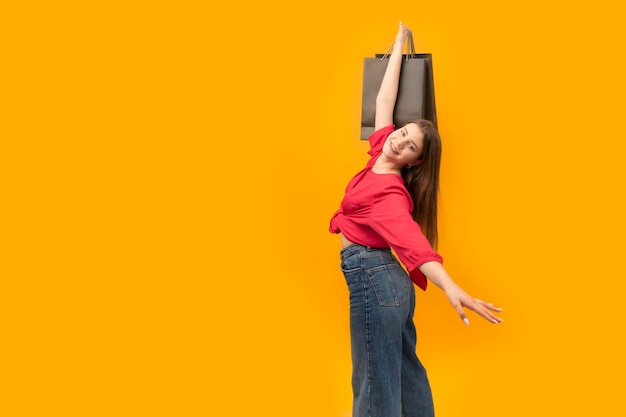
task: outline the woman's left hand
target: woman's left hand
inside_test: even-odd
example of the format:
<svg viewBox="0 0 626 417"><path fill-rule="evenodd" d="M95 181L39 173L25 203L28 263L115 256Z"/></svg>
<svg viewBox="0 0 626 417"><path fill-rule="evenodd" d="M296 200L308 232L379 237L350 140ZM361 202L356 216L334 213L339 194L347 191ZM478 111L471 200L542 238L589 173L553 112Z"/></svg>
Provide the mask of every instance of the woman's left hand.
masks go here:
<svg viewBox="0 0 626 417"><path fill-rule="evenodd" d="M455 284L450 287L445 289L445 293L448 300L455 309L465 324L469 326L469 320L465 313L464 308L467 308L473 311L488 321L495 324L501 323L503 320L492 313L493 312L502 312L501 308L496 307L492 304L470 296L461 288Z"/></svg>

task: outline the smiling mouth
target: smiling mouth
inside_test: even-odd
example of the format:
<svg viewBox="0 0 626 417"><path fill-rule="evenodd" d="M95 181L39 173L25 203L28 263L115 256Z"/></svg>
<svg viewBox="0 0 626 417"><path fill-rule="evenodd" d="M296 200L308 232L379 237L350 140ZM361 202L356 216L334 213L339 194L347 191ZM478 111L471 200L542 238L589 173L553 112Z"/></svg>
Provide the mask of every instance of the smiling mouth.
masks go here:
<svg viewBox="0 0 626 417"><path fill-rule="evenodd" d="M397 154L399 153L397 149L393 143L394 142L390 142L390 146L393 152Z"/></svg>

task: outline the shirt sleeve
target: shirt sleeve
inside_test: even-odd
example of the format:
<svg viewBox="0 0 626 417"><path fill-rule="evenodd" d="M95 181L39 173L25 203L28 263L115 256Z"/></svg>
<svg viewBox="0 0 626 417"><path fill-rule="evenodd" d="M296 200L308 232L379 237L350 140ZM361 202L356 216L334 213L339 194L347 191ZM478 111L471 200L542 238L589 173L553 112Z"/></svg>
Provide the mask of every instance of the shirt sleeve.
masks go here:
<svg viewBox="0 0 626 417"><path fill-rule="evenodd" d="M382 147L386 139L395 129L395 125L392 124L384 127L374 132L370 135L368 139L370 146L370 151L367 152L371 156L373 156L382 149Z"/></svg>
<svg viewBox="0 0 626 417"><path fill-rule="evenodd" d="M436 253L422 232L420 227L413 219L410 213L411 207L406 190L405 191L400 184L395 187L388 188L384 194L376 198L373 207L373 212L370 222L370 227L384 239L396 253L409 272L409 276L414 283L424 291L427 286L427 278L418 267L429 261L443 262L442 256Z"/></svg>

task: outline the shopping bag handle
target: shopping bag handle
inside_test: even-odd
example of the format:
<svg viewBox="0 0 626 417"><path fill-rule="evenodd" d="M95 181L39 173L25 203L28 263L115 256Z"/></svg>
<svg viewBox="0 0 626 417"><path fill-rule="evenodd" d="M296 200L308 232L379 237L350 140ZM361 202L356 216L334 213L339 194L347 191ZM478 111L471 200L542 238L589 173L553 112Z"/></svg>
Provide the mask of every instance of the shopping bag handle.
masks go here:
<svg viewBox="0 0 626 417"><path fill-rule="evenodd" d="M405 54L405 59L407 60L411 59L416 55L413 38L412 36L412 32L409 28L406 42L408 43L407 50L408 54ZM394 42L384 55L382 56L380 60L381 62L389 56L393 50L395 42Z"/></svg>

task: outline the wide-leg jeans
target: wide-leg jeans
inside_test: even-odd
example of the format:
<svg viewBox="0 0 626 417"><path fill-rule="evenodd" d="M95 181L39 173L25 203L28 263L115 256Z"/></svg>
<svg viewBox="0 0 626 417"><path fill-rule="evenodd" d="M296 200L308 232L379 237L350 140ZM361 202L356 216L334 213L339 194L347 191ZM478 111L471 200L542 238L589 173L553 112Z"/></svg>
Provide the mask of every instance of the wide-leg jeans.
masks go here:
<svg viewBox="0 0 626 417"><path fill-rule="evenodd" d="M416 354L416 331L413 321L413 314L415 306L415 290L410 278L389 249L376 249L354 244L341 250L341 266L350 292L350 322L352 365L353 417L434 417L433 399L426 372Z"/></svg>

